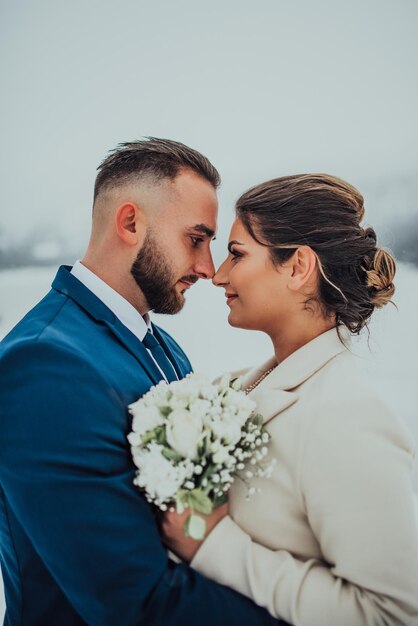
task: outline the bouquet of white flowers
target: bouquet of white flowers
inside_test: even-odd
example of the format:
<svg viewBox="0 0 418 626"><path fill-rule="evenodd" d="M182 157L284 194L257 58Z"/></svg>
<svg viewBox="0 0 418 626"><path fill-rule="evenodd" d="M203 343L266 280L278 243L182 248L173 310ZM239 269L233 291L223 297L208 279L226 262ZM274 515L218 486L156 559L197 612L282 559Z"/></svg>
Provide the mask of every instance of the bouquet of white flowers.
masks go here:
<svg viewBox="0 0 418 626"><path fill-rule="evenodd" d="M268 477L271 473L275 460L267 464L262 462L268 451L267 446L270 436L262 427L262 416L254 414L255 404L242 390L239 378L231 381L229 375L225 375L218 384L213 384L199 374L189 374L186 378L168 384L163 380L128 408L133 417L132 431L128 436L134 462L137 468L134 484L144 491L147 500L164 511L171 506L181 514L187 506L192 510L185 524L185 534L196 539L204 538L205 520L195 513L209 514L227 500L226 495L236 477L242 478L248 487L248 497L257 490L248 483L254 477Z"/></svg>

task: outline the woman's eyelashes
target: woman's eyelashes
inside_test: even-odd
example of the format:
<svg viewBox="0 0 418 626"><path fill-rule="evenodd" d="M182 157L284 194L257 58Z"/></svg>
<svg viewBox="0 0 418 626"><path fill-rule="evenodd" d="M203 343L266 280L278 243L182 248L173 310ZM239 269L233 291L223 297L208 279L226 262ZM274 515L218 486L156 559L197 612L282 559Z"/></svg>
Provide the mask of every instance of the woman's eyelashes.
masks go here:
<svg viewBox="0 0 418 626"><path fill-rule="evenodd" d="M234 262L235 262L240 258L244 255L243 254L239 252L234 248L229 248L229 251L232 257L231 261Z"/></svg>

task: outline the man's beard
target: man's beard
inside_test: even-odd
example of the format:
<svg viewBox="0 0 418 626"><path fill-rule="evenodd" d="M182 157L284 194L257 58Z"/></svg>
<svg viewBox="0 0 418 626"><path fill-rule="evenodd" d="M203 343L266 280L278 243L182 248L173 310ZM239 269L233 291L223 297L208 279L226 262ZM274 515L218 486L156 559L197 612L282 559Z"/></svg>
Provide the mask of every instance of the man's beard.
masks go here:
<svg viewBox="0 0 418 626"><path fill-rule="evenodd" d="M131 274L142 292L150 309L156 313L165 314L176 314L183 308L185 301L183 294L177 291L176 286L177 282L170 267L169 263L157 243L155 237L148 232L146 236L142 247L137 256L131 268ZM186 276L182 278L190 282L196 282L198 276Z"/></svg>

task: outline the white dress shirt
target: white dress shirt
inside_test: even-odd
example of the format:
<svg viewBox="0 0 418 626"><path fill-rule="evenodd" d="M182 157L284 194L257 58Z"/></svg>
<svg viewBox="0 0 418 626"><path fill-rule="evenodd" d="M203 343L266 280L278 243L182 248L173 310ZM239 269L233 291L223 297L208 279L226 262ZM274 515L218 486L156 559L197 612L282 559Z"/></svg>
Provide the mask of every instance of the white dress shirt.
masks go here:
<svg viewBox="0 0 418 626"><path fill-rule="evenodd" d="M109 308L124 326L130 331L142 342L148 330L152 333L151 321L147 313L145 318L124 298L77 259L70 273L74 276ZM167 380L165 375L149 349L147 349L148 352L160 371L164 379Z"/></svg>

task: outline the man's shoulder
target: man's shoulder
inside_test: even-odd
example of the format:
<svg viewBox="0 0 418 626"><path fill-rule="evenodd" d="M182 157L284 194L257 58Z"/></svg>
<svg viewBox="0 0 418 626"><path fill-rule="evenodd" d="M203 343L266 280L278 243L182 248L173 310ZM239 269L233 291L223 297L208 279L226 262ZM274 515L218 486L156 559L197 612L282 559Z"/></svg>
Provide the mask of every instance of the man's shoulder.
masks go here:
<svg viewBox="0 0 418 626"><path fill-rule="evenodd" d="M100 338L104 333L103 328L68 296L55 290L51 289L15 326L4 338L0 343L0 368L7 367L8 362L18 363L33 368L36 361L45 362L49 359L53 358L65 364L75 360L92 361L95 354L100 352L103 348Z"/></svg>
<svg viewBox="0 0 418 626"><path fill-rule="evenodd" d="M56 292L51 290L31 309L24 315L3 339L0 343L0 348L2 352L21 342L28 342L36 340L55 319L67 301L67 298Z"/></svg>

